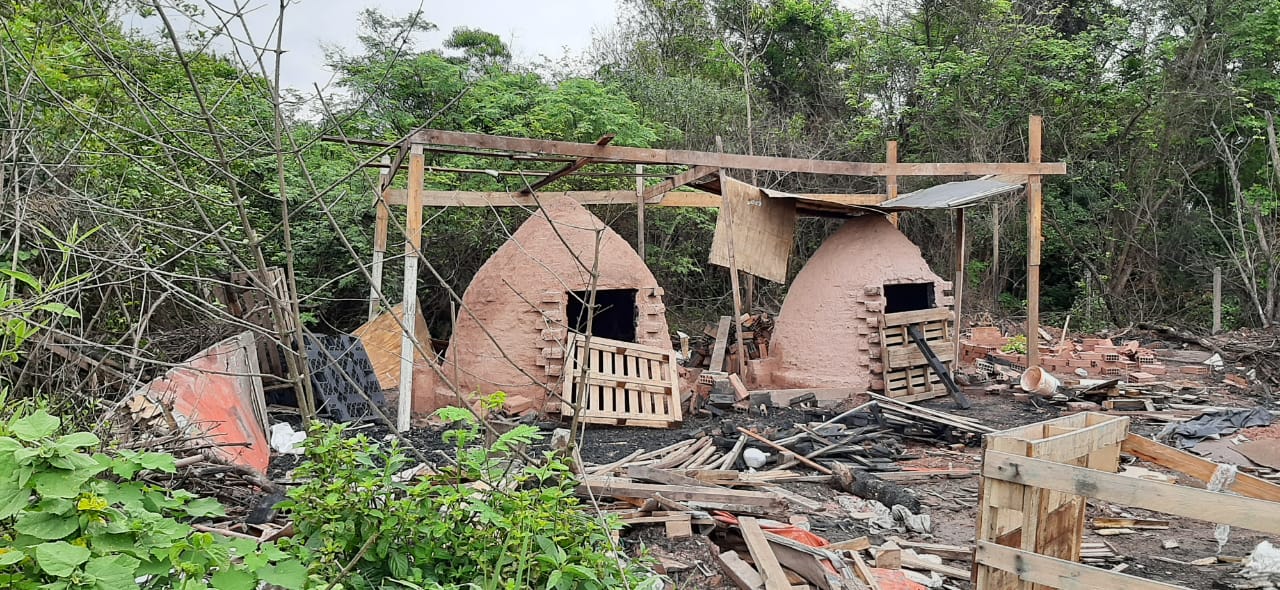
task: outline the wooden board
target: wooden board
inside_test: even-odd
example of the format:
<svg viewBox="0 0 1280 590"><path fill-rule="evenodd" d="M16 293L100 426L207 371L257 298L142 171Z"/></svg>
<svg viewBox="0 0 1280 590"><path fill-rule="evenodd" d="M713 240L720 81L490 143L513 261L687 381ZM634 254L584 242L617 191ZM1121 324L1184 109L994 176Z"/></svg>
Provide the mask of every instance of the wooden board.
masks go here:
<svg viewBox="0 0 1280 590"><path fill-rule="evenodd" d="M878 163L816 160L812 159L732 154L712 152L642 148L502 136L433 129L424 129L414 133L407 143L413 143L581 157L617 163L699 165L727 168L771 170L786 172L864 176L884 176L890 173L899 176L981 176L995 174L1030 175L1066 175L1066 164L1062 162L1038 163Z"/></svg>
<svg viewBox="0 0 1280 590"><path fill-rule="evenodd" d="M715 335L709 367L709 371L724 372L724 361L727 345L730 325L732 321L731 316L721 316L718 322Z"/></svg>
<svg viewBox="0 0 1280 590"><path fill-rule="evenodd" d="M402 330L400 319L403 315L403 304L396 304L391 310L364 324L354 331L353 335L360 339L367 352L381 388L385 390L396 388L400 383L401 357L400 358ZM430 351L431 339L423 316L419 311L415 316L414 328L419 342L425 351L415 353L415 362L432 362L424 352Z"/></svg>
<svg viewBox="0 0 1280 590"><path fill-rule="evenodd" d="M755 518L743 516L738 519L742 535L753 560L763 579L766 590L790 590L790 585L784 572L770 544Z"/></svg>
<svg viewBox="0 0 1280 590"><path fill-rule="evenodd" d="M987 542L979 541L975 560L980 565L1000 570L1028 583L1034 582L1042 587L1070 589L1095 588L1110 588L1132 590L1185 590L1181 587L1091 567L1065 560L1044 556ZM979 590L986 590L979 581Z"/></svg>
<svg viewBox="0 0 1280 590"><path fill-rule="evenodd" d="M794 242L796 212L794 200L766 198L759 188L722 175L722 197L732 202L733 222L731 229L725 216L718 217L711 248L710 263L724 267L730 267L730 242L733 248L733 261L739 270L779 283L786 283L789 258Z"/></svg>
<svg viewBox="0 0 1280 590"><path fill-rule="evenodd" d="M562 416L573 416L575 403L582 409L580 420L595 423L607 423L651 427L669 427L682 421L681 401L674 351L592 336L588 345L586 336L575 334L569 339L563 391Z"/></svg>

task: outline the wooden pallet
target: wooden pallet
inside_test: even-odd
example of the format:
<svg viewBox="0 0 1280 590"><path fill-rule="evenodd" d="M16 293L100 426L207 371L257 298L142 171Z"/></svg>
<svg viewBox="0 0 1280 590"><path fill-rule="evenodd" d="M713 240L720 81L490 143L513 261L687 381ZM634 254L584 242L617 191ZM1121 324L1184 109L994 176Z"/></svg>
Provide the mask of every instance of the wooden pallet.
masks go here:
<svg viewBox="0 0 1280 590"><path fill-rule="evenodd" d="M569 341L563 391L562 416L573 416L575 404L581 408L580 420L591 423L667 428L682 422L675 351L592 336L588 346L586 336L573 333Z"/></svg>
<svg viewBox="0 0 1280 590"><path fill-rule="evenodd" d="M1080 564L1086 503L1090 499L1245 528L1280 535L1280 487L1241 472L1226 493L1148 481L1116 475L1121 451L1208 482L1217 468L1215 463L1128 433L1128 418L1095 413L1082 413L988 435L985 440L975 553L975 587L979 590L1036 590L1048 588L1120 588L1150 590L1177 590L1181 587Z"/></svg>
<svg viewBox="0 0 1280 590"><path fill-rule="evenodd" d="M881 359L884 365L884 390L887 397L909 401L916 401L946 395L947 391L939 376L933 372L923 354L907 332L907 327L912 324L919 324L926 341L937 357L945 363L955 360L955 346L951 339L951 324L954 316L949 308L929 309L881 315L880 323Z"/></svg>
<svg viewBox="0 0 1280 590"><path fill-rule="evenodd" d="M266 330L256 335L260 370L265 374L284 377L288 374L286 362L276 338L277 326L272 309L272 299L289 302L290 296L284 270L278 267L268 267L265 275L259 277L261 284L265 285L266 291L256 286L253 276L259 273L239 271L231 273L227 285L216 285L214 291L215 298L226 306L229 314ZM285 314L281 320L284 324L283 328L286 333L293 334L295 329L293 315Z"/></svg>

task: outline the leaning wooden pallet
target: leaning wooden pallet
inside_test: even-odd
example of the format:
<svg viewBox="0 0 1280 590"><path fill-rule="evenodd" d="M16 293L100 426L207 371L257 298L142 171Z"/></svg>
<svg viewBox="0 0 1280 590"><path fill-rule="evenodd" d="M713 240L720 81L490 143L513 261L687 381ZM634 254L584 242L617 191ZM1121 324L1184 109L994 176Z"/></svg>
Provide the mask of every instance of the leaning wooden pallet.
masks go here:
<svg viewBox="0 0 1280 590"><path fill-rule="evenodd" d="M579 418L583 422L667 428L682 422L676 360L674 351L603 338L572 334L569 341L568 361L563 382L562 416L574 416L575 406L582 412Z"/></svg>

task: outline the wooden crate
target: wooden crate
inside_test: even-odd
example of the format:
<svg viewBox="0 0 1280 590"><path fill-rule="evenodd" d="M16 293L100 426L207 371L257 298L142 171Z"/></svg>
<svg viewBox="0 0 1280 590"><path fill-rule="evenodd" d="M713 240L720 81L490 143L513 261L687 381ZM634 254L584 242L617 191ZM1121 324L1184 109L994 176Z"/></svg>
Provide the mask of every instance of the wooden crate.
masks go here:
<svg viewBox="0 0 1280 590"><path fill-rule="evenodd" d="M1087 500L1091 499L1224 524L1280 535L1280 487L1241 472L1227 494L1116 475L1121 451L1208 482L1217 468L1214 463L1127 432L1128 418L1095 413L1083 413L991 434L985 438L975 560L974 580L977 590L1110 588L1175 590L1181 587L1079 564Z"/></svg>
<svg viewBox="0 0 1280 590"><path fill-rule="evenodd" d="M910 324L919 324L926 341L934 352L943 363L951 363L955 357L955 345L951 339L952 311L948 307L886 314L880 316L880 331L881 357L884 367L884 390L887 397L909 402L932 398L948 394L940 378L929 366L922 352L908 334L907 329Z"/></svg>
<svg viewBox="0 0 1280 590"><path fill-rule="evenodd" d="M588 346L585 335L571 334L563 383L563 391L562 416L573 416L575 403L583 410L579 420L594 423L670 428L682 421L675 351L592 336Z"/></svg>

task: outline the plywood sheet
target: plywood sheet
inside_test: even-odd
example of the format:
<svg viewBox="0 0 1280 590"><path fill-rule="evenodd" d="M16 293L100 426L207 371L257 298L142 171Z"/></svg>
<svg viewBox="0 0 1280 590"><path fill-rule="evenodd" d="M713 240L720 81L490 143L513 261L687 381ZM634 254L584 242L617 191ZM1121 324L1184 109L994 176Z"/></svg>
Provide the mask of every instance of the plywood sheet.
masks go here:
<svg viewBox="0 0 1280 590"><path fill-rule="evenodd" d="M176 426L187 430L187 436L205 439L212 447L209 452L265 473L271 456L265 428L266 412L254 338L252 332L245 332L214 345L168 371L133 394L132 408L161 404L168 408L176 421Z"/></svg>
<svg viewBox="0 0 1280 590"><path fill-rule="evenodd" d="M399 384L401 363L401 341L402 331L400 320L403 315L403 304L398 304L388 311L356 329L352 334L361 340L369 357L380 386L385 390L397 388ZM415 334L424 351L430 352L431 340L423 315L419 311L415 319ZM416 352L415 364L432 361L421 352ZM415 308L421 310L420 305Z"/></svg>
<svg viewBox="0 0 1280 590"><path fill-rule="evenodd" d="M723 176L722 199L731 206L732 228L728 226L723 207L718 218L711 250L710 263L729 268L730 236L731 230L734 261L738 269L756 276L780 283L786 282L789 256L793 247L796 215L794 199L767 198L758 187Z"/></svg>

